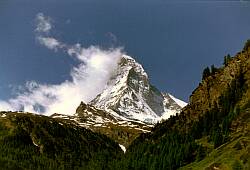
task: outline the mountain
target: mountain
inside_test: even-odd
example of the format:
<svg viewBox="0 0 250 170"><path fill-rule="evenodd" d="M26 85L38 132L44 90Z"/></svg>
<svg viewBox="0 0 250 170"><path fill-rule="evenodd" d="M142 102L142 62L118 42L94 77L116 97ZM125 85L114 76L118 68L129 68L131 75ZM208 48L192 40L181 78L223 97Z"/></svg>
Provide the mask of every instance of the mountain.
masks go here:
<svg viewBox="0 0 250 170"><path fill-rule="evenodd" d="M148 79L142 68L131 58L126 56L121 60L120 65L104 91L88 104L81 102L74 115L68 115L54 114L50 117L20 112L0 112L0 169L21 169L51 169L118 170L138 169L149 170L173 170L177 169L186 170L220 170L250 169L250 39L245 45L244 49L234 57L225 56L223 65L220 69L213 66L204 69L201 82L191 95L189 104L182 109L180 113L173 114L168 119L153 125L151 121L162 117L167 114L167 110L176 111L183 103L169 94L161 93L149 83ZM122 74L124 70L128 70L126 77ZM126 111L126 106L130 108L133 113Z"/></svg>
<svg viewBox="0 0 250 170"><path fill-rule="evenodd" d="M115 159L118 159L123 153L118 144L104 135L92 132L92 131L79 126L68 120L56 119L44 116L29 113L1 112L0 115L0 169L16 170L39 169L53 170L58 169L109 169L107 164Z"/></svg>
<svg viewBox="0 0 250 170"><path fill-rule="evenodd" d="M113 116L123 120L137 120L148 123L155 123L160 120L162 115L166 118L180 111L185 104L185 102L176 102L175 98L169 94L165 93L162 93L156 88L150 84L148 76L143 67L132 58L124 54L123 56L118 64L118 66L114 73L108 82L106 87L103 92L90 102L89 104L93 105L98 108L105 110L113 115Z"/></svg>
<svg viewBox="0 0 250 170"><path fill-rule="evenodd" d="M117 67L114 71L103 92L96 96L97 97L87 104L82 102L76 110L76 113L72 116L56 114L51 115L50 117L66 119L74 121L79 125L89 129L95 132L101 133L106 135L120 144L126 147L130 145L132 141L142 133L150 132L150 131L154 124L175 114L181 111L182 107L186 106L186 103L167 93L163 93L150 84L148 76L142 66L132 58L126 55L123 55L120 60Z"/></svg>
<svg viewBox="0 0 250 170"><path fill-rule="evenodd" d="M234 57L226 56L224 59L224 66L217 68L212 65L211 68L206 68L203 73L202 81L194 91L190 97L190 102L181 112L175 116L171 116L168 120L157 124L150 133L141 134L127 149L126 153L122 160L115 165L115 169L168 169L172 170L177 169L204 170L226 169L250 169L250 76L250 41L248 41L243 50Z"/></svg>

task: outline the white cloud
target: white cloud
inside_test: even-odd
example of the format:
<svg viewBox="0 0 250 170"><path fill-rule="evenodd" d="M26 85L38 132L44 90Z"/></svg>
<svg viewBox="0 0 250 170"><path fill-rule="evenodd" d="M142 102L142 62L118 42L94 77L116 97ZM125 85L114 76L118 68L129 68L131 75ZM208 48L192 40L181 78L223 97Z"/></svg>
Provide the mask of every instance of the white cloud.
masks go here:
<svg viewBox="0 0 250 170"><path fill-rule="evenodd" d="M93 99L97 95L102 92L106 84L113 72L116 68L119 60L123 54L120 49L102 50L99 48L94 46L87 48L81 48L80 52L73 55L78 58L80 62L80 64L72 69L71 73L72 81L66 81L60 84L56 85L49 85L39 84L35 82L30 82L26 83L25 87L25 91L17 95L17 97L6 101L0 101L0 110L23 110L27 112L37 112L48 115L55 113L68 114L73 114L80 103L80 101L88 102Z"/></svg>
<svg viewBox="0 0 250 170"><path fill-rule="evenodd" d="M70 57L76 57L80 63L71 70L70 75L73 81L64 81L63 83L55 85L47 84L40 84L33 81L27 82L25 86L17 93L15 98L10 99L7 101L0 101L0 110L10 110L14 111L18 110L22 110L26 112L35 112L48 115L55 113L68 114L74 114L77 107L81 101L88 102L94 98L104 90L105 86L115 70L119 61L123 54L120 48L104 50L96 46L91 46L87 48L82 47L79 43L72 46L63 43L52 37L48 37L38 36L37 38L41 44L50 49L55 50L62 50L67 52ZM44 15L38 14L38 18L42 21L47 18ZM43 27L44 32L50 31L51 25L48 27ZM40 27L38 22L38 29Z"/></svg>
<svg viewBox="0 0 250 170"><path fill-rule="evenodd" d="M52 22L51 24L52 19L51 18L46 16L42 13L38 13L36 17L36 24L37 22L36 28L35 30L37 34L36 35L36 40L42 45L43 45L49 49L57 51L59 47L60 48L63 48L64 45L56 39L52 37L48 36L49 35L52 28Z"/></svg>
<svg viewBox="0 0 250 170"><path fill-rule="evenodd" d="M50 37L46 37L38 36L37 39L41 45L43 45L48 48L53 50L57 51L58 48L62 48L64 45L59 42L59 41L54 38Z"/></svg>
<svg viewBox="0 0 250 170"><path fill-rule="evenodd" d="M49 17L44 16L44 14L42 13L38 13L36 17L36 21L37 23L35 31L39 32L40 33L49 33L49 32L52 28L51 21L52 23L52 19Z"/></svg>

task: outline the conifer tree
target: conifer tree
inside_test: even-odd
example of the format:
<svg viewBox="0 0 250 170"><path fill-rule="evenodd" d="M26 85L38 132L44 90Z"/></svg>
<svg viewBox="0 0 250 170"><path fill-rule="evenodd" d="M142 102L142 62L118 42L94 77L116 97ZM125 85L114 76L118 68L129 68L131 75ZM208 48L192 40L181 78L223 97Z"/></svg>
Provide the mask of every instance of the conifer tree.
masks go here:
<svg viewBox="0 0 250 170"><path fill-rule="evenodd" d="M211 74L214 75L218 70L213 64L211 67Z"/></svg>
<svg viewBox="0 0 250 170"><path fill-rule="evenodd" d="M224 64L223 62L224 66L227 66L229 62L231 59L231 57L229 53L228 55L224 56Z"/></svg>
<svg viewBox="0 0 250 170"><path fill-rule="evenodd" d="M209 67L206 67L203 72L203 73L202 79L205 80L209 75L210 77L211 72L210 74L210 70Z"/></svg>

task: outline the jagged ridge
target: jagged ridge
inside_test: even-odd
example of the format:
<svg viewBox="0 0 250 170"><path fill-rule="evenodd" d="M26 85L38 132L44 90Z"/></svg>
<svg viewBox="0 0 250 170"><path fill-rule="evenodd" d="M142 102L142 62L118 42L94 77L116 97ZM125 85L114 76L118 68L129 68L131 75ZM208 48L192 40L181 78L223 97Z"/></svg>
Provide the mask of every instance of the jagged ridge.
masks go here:
<svg viewBox="0 0 250 170"><path fill-rule="evenodd" d="M99 108L105 110L109 112L115 116L125 120L127 119L138 120L149 123L155 123L160 120L162 115L166 118L180 111L182 107L176 102L171 95L162 93L156 88L150 84L148 76L143 67L132 58L126 55L124 55L118 64L118 68L114 72L113 76L111 78L108 82L105 90L89 103Z"/></svg>

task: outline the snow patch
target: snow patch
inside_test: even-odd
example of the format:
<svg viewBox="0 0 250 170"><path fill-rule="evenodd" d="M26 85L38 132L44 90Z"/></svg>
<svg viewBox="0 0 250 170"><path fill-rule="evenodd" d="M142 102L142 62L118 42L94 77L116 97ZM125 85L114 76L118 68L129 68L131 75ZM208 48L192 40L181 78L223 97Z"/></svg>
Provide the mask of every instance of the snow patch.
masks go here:
<svg viewBox="0 0 250 170"><path fill-rule="evenodd" d="M120 144L119 145L121 149L122 149L125 154L126 150L125 146L124 146Z"/></svg>
<svg viewBox="0 0 250 170"><path fill-rule="evenodd" d="M160 120L165 120L169 118L170 118L171 115L174 115L172 116L176 115L177 111L176 110L166 109L162 116L161 115Z"/></svg>
<svg viewBox="0 0 250 170"><path fill-rule="evenodd" d="M181 100L176 98L170 94L169 95L177 104L183 108L184 107L189 103L187 103Z"/></svg>

